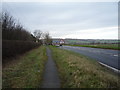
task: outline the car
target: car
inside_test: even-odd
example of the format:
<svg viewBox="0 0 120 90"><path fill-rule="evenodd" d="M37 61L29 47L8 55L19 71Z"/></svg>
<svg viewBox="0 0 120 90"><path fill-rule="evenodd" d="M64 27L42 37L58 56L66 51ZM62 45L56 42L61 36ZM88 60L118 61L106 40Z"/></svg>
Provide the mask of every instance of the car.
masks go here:
<svg viewBox="0 0 120 90"><path fill-rule="evenodd" d="M54 45L57 47L61 46L57 44L58 45Z"/></svg>

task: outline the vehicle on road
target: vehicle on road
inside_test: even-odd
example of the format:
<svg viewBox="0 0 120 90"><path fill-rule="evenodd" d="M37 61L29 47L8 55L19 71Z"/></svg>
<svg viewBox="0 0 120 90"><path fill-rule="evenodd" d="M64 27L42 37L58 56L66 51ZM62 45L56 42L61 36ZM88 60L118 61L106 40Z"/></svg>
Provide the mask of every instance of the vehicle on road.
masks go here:
<svg viewBox="0 0 120 90"><path fill-rule="evenodd" d="M59 46L61 46L65 44L65 41L62 39L58 40L56 40L52 42L52 45Z"/></svg>

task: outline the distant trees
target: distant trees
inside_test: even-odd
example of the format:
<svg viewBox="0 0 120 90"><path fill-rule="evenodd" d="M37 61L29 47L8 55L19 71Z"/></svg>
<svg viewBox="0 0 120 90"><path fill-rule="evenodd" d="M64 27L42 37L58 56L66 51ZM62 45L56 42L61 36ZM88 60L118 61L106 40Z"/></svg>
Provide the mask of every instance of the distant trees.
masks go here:
<svg viewBox="0 0 120 90"><path fill-rule="evenodd" d="M36 42L39 42L42 35L42 31L38 30L36 30L33 32L35 37L36 37Z"/></svg>
<svg viewBox="0 0 120 90"><path fill-rule="evenodd" d="M43 44L50 45L52 44L52 38L50 36L49 32L43 32L40 30L36 30L33 32L35 37L36 37L36 42L42 42Z"/></svg>
<svg viewBox="0 0 120 90"><path fill-rule="evenodd" d="M44 33L44 43L47 45L52 45L52 39L49 34L48 32L46 33Z"/></svg>

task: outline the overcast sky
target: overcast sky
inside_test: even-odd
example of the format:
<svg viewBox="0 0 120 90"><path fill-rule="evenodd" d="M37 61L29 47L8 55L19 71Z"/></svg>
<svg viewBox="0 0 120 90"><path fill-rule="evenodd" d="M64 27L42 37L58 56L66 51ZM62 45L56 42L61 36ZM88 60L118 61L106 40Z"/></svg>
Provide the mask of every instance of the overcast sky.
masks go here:
<svg viewBox="0 0 120 90"><path fill-rule="evenodd" d="M7 10L14 18L18 19L21 24L29 31L32 33L34 30L39 29L44 32L46 32L48 31L53 38L66 38L85 39L118 39L118 3L116 2L5 2L7 3L2 3L3 10Z"/></svg>

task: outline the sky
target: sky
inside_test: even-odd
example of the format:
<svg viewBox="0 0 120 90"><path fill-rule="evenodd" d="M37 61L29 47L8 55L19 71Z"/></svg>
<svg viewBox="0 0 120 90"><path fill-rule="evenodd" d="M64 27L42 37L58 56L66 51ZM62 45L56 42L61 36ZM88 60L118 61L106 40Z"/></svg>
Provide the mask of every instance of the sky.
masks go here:
<svg viewBox="0 0 120 90"><path fill-rule="evenodd" d="M63 38L84 39L118 39L118 3L116 2L3 2L2 5L2 9L3 11L6 10L24 26L29 32L33 33L35 29L36 30L40 30L43 32L49 32L52 38Z"/></svg>

